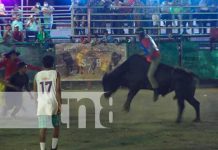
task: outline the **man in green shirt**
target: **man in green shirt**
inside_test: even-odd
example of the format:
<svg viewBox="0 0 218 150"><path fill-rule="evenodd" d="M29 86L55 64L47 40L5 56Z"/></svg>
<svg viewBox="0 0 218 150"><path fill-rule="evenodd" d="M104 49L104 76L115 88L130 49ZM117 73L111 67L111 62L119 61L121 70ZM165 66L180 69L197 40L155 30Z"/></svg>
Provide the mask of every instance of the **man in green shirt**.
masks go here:
<svg viewBox="0 0 218 150"><path fill-rule="evenodd" d="M49 32L44 31L44 26L42 26L41 25L40 30L37 35L37 39L36 42L40 44L40 47L46 49L47 51L51 49L53 46L52 42L50 38Z"/></svg>
<svg viewBox="0 0 218 150"><path fill-rule="evenodd" d="M41 43L39 44L44 44L45 43L49 40L49 36L48 32L44 31L44 26L42 26L41 25L40 30L37 35L37 42Z"/></svg>

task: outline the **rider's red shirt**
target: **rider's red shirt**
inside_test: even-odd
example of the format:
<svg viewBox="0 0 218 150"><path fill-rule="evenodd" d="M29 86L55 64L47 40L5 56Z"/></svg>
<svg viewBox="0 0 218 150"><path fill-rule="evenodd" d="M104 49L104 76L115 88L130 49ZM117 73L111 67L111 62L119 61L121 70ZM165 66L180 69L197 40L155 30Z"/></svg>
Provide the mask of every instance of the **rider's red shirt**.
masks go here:
<svg viewBox="0 0 218 150"><path fill-rule="evenodd" d="M154 58L160 57L160 53L159 50L156 50L151 48L152 44L149 38L145 38L140 41L145 55L147 61L150 62L152 62L150 61Z"/></svg>

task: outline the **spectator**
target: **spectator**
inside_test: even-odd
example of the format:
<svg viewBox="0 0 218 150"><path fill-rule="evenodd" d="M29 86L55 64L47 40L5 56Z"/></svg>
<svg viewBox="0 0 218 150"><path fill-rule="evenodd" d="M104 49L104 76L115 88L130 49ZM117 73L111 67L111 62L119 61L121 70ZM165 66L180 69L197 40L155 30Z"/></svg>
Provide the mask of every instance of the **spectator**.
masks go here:
<svg viewBox="0 0 218 150"><path fill-rule="evenodd" d="M40 3L38 2L35 4L36 5L32 7L31 11L34 12L35 17L36 16L39 26L41 26L42 23L44 23L43 20L42 8Z"/></svg>
<svg viewBox="0 0 218 150"><path fill-rule="evenodd" d="M114 2L112 4L112 9L115 14L116 12L116 15L113 15L113 21L114 19L113 23L113 27L117 28L113 30L114 34L122 34L123 32L121 28L122 28L122 23L123 25L122 21L118 21L124 18L122 17L124 16L119 15L121 6L122 6L122 2L119 0L114 0Z"/></svg>
<svg viewBox="0 0 218 150"><path fill-rule="evenodd" d="M98 27L98 22L94 21L96 20L100 17L95 15L91 15L91 21L92 19L91 24L91 34L97 34L97 29L93 29L93 28ZM99 8L92 8L97 6L98 6L98 1L96 0L90 0L90 6L92 9L91 8L91 13L93 14L98 13Z"/></svg>
<svg viewBox="0 0 218 150"><path fill-rule="evenodd" d="M152 34L153 34L157 35L158 33L158 28L160 24L160 17L159 13L160 15L160 11L159 7L151 7L150 13L152 14L150 16L152 17L153 27L154 27L156 28L152 29ZM159 5L157 0L153 0L155 1L152 1L150 6L158 6Z"/></svg>
<svg viewBox="0 0 218 150"><path fill-rule="evenodd" d="M74 16L72 16L73 18L72 19L73 23L72 21L74 28L74 34L77 35L80 33L80 29L78 29L80 26L80 15L76 15L79 13L82 13L82 10L78 8L74 8L73 10L73 7L78 7L78 5L79 5L77 1L73 3L72 2L71 8L73 12Z"/></svg>
<svg viewBox="0 0 218 150"><path fill-rule="evenodd" d="M80 41L82 44L86 44L90 42L90 41L86 36L82 36L80 39Z"/></svg>
<svg viewBox="0 0 218 150"><path fill-rule="evenodd" d="M190 19L191 21L192 15L190 13L192 8L191 7L191 0L182 0L181 4L183 8L182 20L183 30L183 34L188 34L187 31L186 25L188 24L189 27L193 26L192 25Z"/></svg>
<svg viewBox="0 0 218 150"><path fill-rule="evenodd" d="M11 25L12 29L13 32L15 28L15 26L19 26L19 31L23 31L23 23L20 19L20 16L16 16L15 20L13 21Z"/></svg>
<svg viewBox="0 0 218 150"><path fill-rule="evenodd" d="M104 15L100 16L100 15L95 19L104 20L109 20L113 19L114 16L107 15L105 14L109 14L113 11L111 11L111 6L113 6L112 4L112 0L100 0L102 1L98 2L98 5L102 7L103 8L98 9L98 11L97 12ZM97 23L96 21L97 27L101 27L100 28L98 31L99 34L103 34L104 33L104 29L105 27L110 28L112 26L111 22L106 22L98 21ZM124 15L123 17L125 17Z"/></svg>
<svg viewBox="0 0 218 150"><path fill-rule="evenodd" d="M168 34L172 34L172 29L170 28L172 25L172 17L170 13L170 8L172 4L173 3L169 2L169 0L164 0L161 4L161 14L162 12L161 17L161 19L164 20L165 24L165 25L167 28L166 33Z"/></svg>
<svg viewBox="0 0 218 150"><path fill-rule="evenodd" d="M104 34L101 40L100 39L100 43L112 43L114 40L112 36L108 34L108 31L106 30L105 29Z"/></svg>
<svg viewBox="0 0 218 150"><path fill-rule="evenodd" d="M34 5L31 9L32 12L34 12L34 15L39 16L40 16L42 7L41 6L41 5L38 1L35 5L35 7Z"/></svg>
<svg viewBox="0 0 218 150"><path fill-rule="evenodd" d="M171 15L172 13L172 18L173 22L172 22L174 27L177 27L179 31L177 32L180 33L180 27L182 18L182 14L181 14L183 10L182 9L181 4L179 0L174 0L172 4L172 7L170 9Z"/></svg>
<svg viewBox="0 0 218 150"><path fill-rule="evenodd" d="M210 10L211 14L208 14L210 19L211 19L210 23L211 27L215 27L218 25L216 24L218 17L217 16L218 14L217 13L218 11L217 0L211 0L210 8L211 6Z"/></svg>
<svg viewBox="0 0 218 150"><path fill-rule="evenodd" d="M80 35L85 35L86 33L87 21L86 16L82 16L80 27L83 28L79 31L81 32Z"/></svg>
<svg viewBox="0 0 218 150"><path fill-rule="evenodd" d="M49 3L45 1L43 6L42 9L44 22L45 26L44 24L45 28L50 29L52 28L53 22L53 14L54 8L48 4Z"/></svg>
<svg viewBox="0 0 218 150"><path fill-rule="evenodd" d="M124 24L124 34L131 34L135 33L132 31L134 30L130 28L133 27L134 24L133 19L134 16L132 15L133 13L133 6L135 2L135 0L124 0L122 6L126 6L125 7L121 9L121 13L124 13L128 15L125 15L123 19L126 20L129 20L126 22L125 20Z"/></svg>
<svg viewBox="0 0 218 150"><path fill-rule="evenodd" d="M20 26L16 25L14 30L13 33L13 41L18 42L23 42L23 34L20 30L19 32L19 27Z"/></svg>
<svg viewBox="0 0 218 150"><path fill-rule="evenodd" d="M98 34L97 33L93 36L95 37L91 40L91 45L94 46L100 43L100 42L98 38L99 38Z"/></svg>
<svg viewBox="0 0 218 150"><path fill-rule="evenodd" d="M207 27L207 19L209 19L209 14L208 16L209 8L209 0L201 0L199 3L199 13L200 11L198 19L200 19L200 21L198 21L198 25L199 24L201 28L200 29L200 34L206 34L207 32L206 25Z"/></svg>
<svg viewBox="0 0 218 150"><path fill-rule="evenodd" d="M12 40L13 38L12 37L11 24L10 26L9 24L5 26L5 30L6 29L3 36L3 42L6 43L10 43L14 40Z"/></svg>
<svg viewBox="0 0 218 150"><path fill-rule="evenodd" d="M44 30L44 26L41 26L39 31L37 35L37 39L36 42L39 43L41 47L47 49L51 48L52 44L50 40L50 38L49 33Z"/></svg>
<svg viewBox="0 0 218 150"><path fill-rule="evenodd" d="M36 39L36 37L38 29L38 25L33 15L31 15L25 26L26 26L26 35L27 41L29 41L29 37L30 35L34 36L34 42Z"/></svg>
<svg viewBox="0 0 218 150"><path fill-rule="evenodd" d="M142 14L146 13L144 12L144 8L140 8L138 7L144 6L144 2L143 4L140 0L135 0L134 5L134 7L137 7L133 9L135 23L135 27L141 27L142 25L141 19L142 20L143 19L143 15Z"/></svg>
<svg viewBox="0 0 218 150"><path fill-rule="evenodd" d="M3 5L2 0L0 0L0 34L3 34L4 27L5 21L6 12L4 4Z"/></svg>
<svg viewBox="0 0 218 150"><path fill-rule="evenodd" d="M41 43L45 43L49 38L49 36L48 31L47 33L44 29L44 26L41 26L39 31L37 35L37 42Z"/></svg>
<svg viewBox="0 0 218 150"><path fill-rule="evenodd" d="M11 11L12 19L13 20L15 20L18 15L21 19L22 15L22 11L16 3Z"/></svg>

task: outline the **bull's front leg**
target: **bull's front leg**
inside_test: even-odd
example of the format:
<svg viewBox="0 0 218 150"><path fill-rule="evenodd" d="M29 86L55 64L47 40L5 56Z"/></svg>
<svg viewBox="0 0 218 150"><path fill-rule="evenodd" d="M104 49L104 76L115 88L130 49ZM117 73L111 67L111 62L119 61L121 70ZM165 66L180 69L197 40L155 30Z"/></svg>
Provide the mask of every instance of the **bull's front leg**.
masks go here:
<svg viewBox="0 0 218 150"><path fill-rule="evenodd" d="M139 89L133 89L135 90L130 89L128 94L127 99L124 105L124 110L127 112L129 112L130 108L131 102L135 95L138 93Z"/></svg>

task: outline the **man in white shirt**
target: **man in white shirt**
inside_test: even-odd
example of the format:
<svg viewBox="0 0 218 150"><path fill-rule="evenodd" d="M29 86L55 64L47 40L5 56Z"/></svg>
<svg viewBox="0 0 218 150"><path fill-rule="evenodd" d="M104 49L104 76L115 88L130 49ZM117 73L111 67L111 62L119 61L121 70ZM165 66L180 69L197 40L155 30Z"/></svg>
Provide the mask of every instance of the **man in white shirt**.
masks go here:
<svg viewBox="0 0 218 150"><path fill-rule="evenodd" d="M11 27L12 27L12 31L14 31L15 26L18 26L19 27L19 31L23 31L23 23L20 19L20 16L16 16L16 19L12 22Z"/></svg>
<svg viewBox="0 0 218 150"><path fill-rule="evenodd" d="M26 38L28 42L29 40L29 36L32 35L34 36L34 42L36 40L36 36L38 32L39 27L37 21L36 21L34 16L32 15L31 15L25 26L26 26Z"/></svg>
<svg viewBox="0 0 218 150"><path fill-rule="evenodd" d="M2 0L0 0L0 16L5 16L6 14L6 12L4 4L3 5Z"/></svg>
<svg viewBox="0 0 218 150"><path fill-rule="evenodd" d="M47 129L51 123L54 128L53 131L52 146L51 150L57 150L57 146L58 142L60 121L61 105L61 90L60 79L60 75L56 70L52 69L54 66L54 59L52 56L48 55L43 58L43 60L44 70L37 73L34 80L34 91L37 92L37 99L38 103L37 110L37 114L39 123L40 133L40 148L41 150L45 150L46 148L45 144L46 134Z"/></svg>
<svg viewBox="0 0 218 150"><path fill-rule="evenodd" d="M3 34L4 27L5 21L4 17L6 16L6 12L4 4L3 5L2 0L0 0L0 34Z"/></svg>

